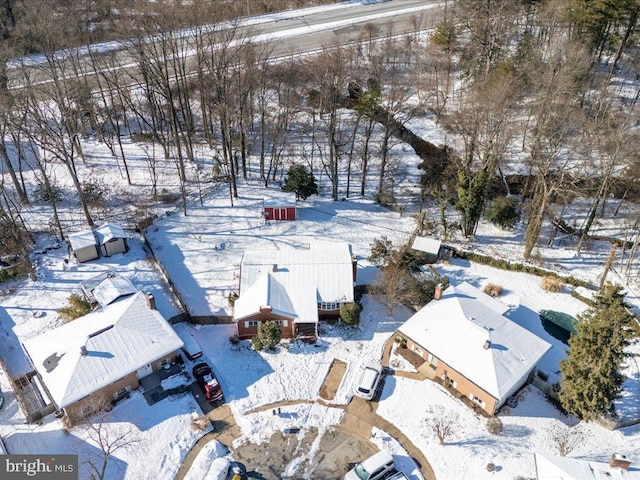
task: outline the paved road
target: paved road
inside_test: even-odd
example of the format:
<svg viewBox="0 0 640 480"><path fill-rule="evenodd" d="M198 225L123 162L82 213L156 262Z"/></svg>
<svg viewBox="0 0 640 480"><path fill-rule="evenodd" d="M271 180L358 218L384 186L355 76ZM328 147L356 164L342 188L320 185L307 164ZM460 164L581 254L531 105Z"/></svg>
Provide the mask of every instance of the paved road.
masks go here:
<svg viewBox="0 0 640 480"><path fill-rule="evenodd" d="M395 35L409 33L418 29L431 28L439 19L440 2L430 0L395 0L383 2L379 0L375 3L353 3L315 13L304 10L287 12L267 21L260 17L242 20L236 30L236 39L246 38L253 42L271 43L272 56L282 56L307 53L338 44L346 44L363 39L363 26L369 24L376 27L370 30L372 38L382 37L389 32ZM33 83L49 83L50 77L44 58L32 56L12 62L8 72L10 90L22 88L25 71ZM93 51L114 52L117 57L115 64L133 74L135 69L135 62L130 52L121 44L117 42L92 46ZM90 62L84 62L82 69L86 75L94 75ZM181 31L188 44L192 36L189 29ZM194 55L196 49L192 49L187 55ZM61 53L61 58L67 54Z"/></svg>

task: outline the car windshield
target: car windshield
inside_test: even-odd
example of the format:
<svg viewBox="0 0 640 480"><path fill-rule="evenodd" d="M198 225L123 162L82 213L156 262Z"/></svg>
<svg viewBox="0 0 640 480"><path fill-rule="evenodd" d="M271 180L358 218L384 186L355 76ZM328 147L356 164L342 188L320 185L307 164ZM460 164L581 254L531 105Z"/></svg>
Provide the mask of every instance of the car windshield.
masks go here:
<svg viewBox="0 0 640 480"><path fill-rule="evenodd" d="M364 480L368 480L370 476L368 472L365 469L362 464L357 464L354 470L356 474L357 474L359 479Z"/></svg>

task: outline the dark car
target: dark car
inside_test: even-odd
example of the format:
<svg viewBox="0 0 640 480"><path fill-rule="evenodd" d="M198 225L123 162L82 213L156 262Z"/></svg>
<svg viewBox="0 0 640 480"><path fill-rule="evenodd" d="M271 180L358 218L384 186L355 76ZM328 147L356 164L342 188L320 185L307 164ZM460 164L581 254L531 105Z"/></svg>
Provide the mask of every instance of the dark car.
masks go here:
<svg viewBox="0 0 640 480"><path fill-rule="evenodd" d="M210 366L205 363L200 363L193 367L193 376L201 387L205 395L205 397L208 401L213 402L220 400L223 400L223 393L221 387Z"/></svg>

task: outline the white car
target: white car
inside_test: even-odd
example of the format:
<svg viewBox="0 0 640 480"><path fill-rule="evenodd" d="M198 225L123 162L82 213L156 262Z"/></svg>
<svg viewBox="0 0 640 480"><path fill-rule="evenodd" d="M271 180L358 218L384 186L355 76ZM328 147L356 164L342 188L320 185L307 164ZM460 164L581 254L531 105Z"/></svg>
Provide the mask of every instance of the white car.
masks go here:
<svg viewBox="0 0 640 480"><path fill-rule="evenodd" d="M356 464L356 466L345 475L344 480L380 480L385 478L395 471L395 466L393 458L389 452L385 451L381 451L360 463Z"/></svg>
<svg viewBox="0 0 640 480"><path fill-rule="evenodd" d="M355 389L355 395L366 400L371 400L375 394L382 375L382 365L378 363L369 363L364 368Z"/></svg>

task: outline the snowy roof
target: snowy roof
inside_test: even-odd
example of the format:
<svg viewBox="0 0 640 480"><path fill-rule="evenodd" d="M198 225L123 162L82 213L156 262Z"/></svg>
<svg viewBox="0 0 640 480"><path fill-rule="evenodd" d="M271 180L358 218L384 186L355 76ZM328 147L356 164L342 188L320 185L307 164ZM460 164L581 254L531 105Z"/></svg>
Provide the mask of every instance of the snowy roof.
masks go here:
<svg viewBox="0 0 640 480"><path fill-rule="evenodd" d="M95 229L95 233L97 237L99 245L102 245L115 238L127 238L123 228L119 224L111 223L106 223Z"/></svg>
<svg viewBox="0 0 640 480"><path fill-rule="evenodd" d="M413 249L427 253L437 255L440 249L442 242L438 239L426 237L415 237L412 246Z"/></svg>
<svg viewBox="0 0 640 480"><path fill-rule="evenodd" d="M628 471L618 468L611 468L608 463L577 459L534 453L537 476L538 480L608 480L621 479L636 480L640 479L640 469L632 467Z"/></svg>
<svg viewBox="0 0 640 480"><path fill-rule="evenodd" d="M263 198L263 205L266 207L277 207L296 206L296 197L295 193L291 192L274 192Z"/></svg>
<svg viewBox="0 0 640 480"><path fill-rule="evenodd" d="M91 290L91 292L96 301L103 307L113 302L121 297L136 293L138 291L131 281L127 277L117 276L109 276Z"/></svg>
<svg viewBox="0 0 640 480"><path fill-rule="evenodd" d="M73 250L76 251L89 247L96 246L96 239L92 230L82 231L73 233L68 235L68 240Z"/></svg>
<svg viewBox="0 0 640 480"><path fill-rule="evenodd" d="M314 304L318 302L353 302L353 270L351 248L347 242L322 241L311 241L309 249L293 249L266 251L246 251L243 257L241 265L240 298L268 272L292 297L291 293L295 288L304 289L313 289L316 297Z"/></svg>
<svg viewBox="0 0 640 480"><path fill-rule="evenodd" d="M504 316L509 307L464 282L456 286L451 286L444 291L441 299L431 301L400 327L399 331L407 336L484 390L499 400L503 399L511 390L551 347L548 343ZM486 340L490 341L489 348L484 348Z"/></svg>
<svg viewBox="0 0 640 480"><path fill-rule="evenodd" d="M121 300L24 342L24 347L58 407L63 408L120 379L143 366L172 353L182 347L183 343L159 312L148 308L144 292L139 292L132 296ZM87 353L83 355L80 350L84 345Z"/></svg>
<svg viewBox="0 0 640 480"><path fill-rule="evenodd" d="M276 278L277 274L270 272L264 274L234 302L234 319L238 321L260 312L262 307L270 307L272 312L291 319L295 322L308 323L318 323L318 317L316 288L309 286L302 286L290 285L286 287Z"/></svg>

